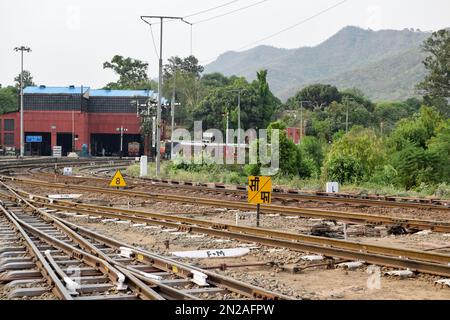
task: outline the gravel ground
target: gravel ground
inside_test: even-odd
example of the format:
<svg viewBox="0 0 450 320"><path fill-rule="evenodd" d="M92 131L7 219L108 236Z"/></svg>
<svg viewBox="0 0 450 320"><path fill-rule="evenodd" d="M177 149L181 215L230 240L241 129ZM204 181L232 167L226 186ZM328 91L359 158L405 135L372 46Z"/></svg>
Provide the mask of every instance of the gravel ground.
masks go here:
<svg viewBox="0 0 450 320"><path fill-rule="evenodd" d="M233 258L199 259L180 259L181 261L202 266L219 266L224 263L230 265L238 264L265 263L261 266L231 268L221 271L216 268L216 272L231 276L236 279L296 298L309 299L450 299L450 288L441 288L433 284L440 277L421 275L402 280L384 275L384 272L392 269L380 268L380 285L379 289L367 285L372 274L368 274L368 266L363 266L355 270L331 269L324 267L317 267L309 268L295 274L291 272L293 266L302 267L318 263L306 262L300 258L306 254L283 249L276 249L257 245L253 243L246 243L206 236L165 232L163 228L154 228L148 229L110 222L106 223L90 221L86 219L68 218L73 222L89 228L95 231L118 239L135 246L167 256L173 251L232 248L242 246L256 247L246 256ZM169 250L165 246L165 240L169 240Z"/></svg>
<svg viewBox="0 0 450 320"><path fill-rule="evenodd" d="M380 268L381 275L379 289L368 285L368 280L373 278L367 271L369 266L364 266L356 270L328 269L324 267L308 268L295 275L288 271L294 266L303 267L309 264L300 259L303 253L264 247L253 248L246 257L222 259L182 260L204 266L217 266L223 263L229 264L268 263L264 266L231 268L217 272L229 275L237 279L297 298L312 299L450 299L450 288L443 288L433 285L440 278L421 275L401 280L382 275L386 268ZM167 255L172 251L226 248L238 247L244 245L253 246L257 245L198 235L188 235L165 232L158 228L144 229L121 224L93 222L85 219L70 219L84 226L142 248ZM112 200L109 194L87 193L75 191L84 195L80 198L83 202L128 207L139 210L179 215L225 223L235 223L236 210L231 210L186 204L147 200L116 196ZM379 237L370 236L364 226L350 226L348 232L367 236L350 236L350 240L418 249L431 249L449 245L450 234L427 233L393 236L386 236L387 230L379 227ZM291 218L271 215L262 215L261 224L264 227L299 233L308 233L313 225L322 222L318 219ZM333 210L354 211L397 216L405 215L416 218L433 219L443 213L424 210L385 208L360 208L337 206L328 207ZM69 193L70 189L48 188L36 187L17 183L20 188L36 194ZM240 225L255 226L254 214L237 213L246 218L238 220ZM450 253L450 249L441 249L434 252ZM165 248L164 240L169 240L169 250ZM332 227L338 230L343 224L338 224Z"/></svg>

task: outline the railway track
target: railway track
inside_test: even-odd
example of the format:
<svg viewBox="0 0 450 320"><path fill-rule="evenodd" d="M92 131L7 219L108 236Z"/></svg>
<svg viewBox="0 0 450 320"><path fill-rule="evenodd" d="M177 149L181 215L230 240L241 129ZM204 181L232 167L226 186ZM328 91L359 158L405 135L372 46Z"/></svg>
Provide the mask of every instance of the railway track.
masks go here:
<svg viewBox="0 0 450 320"><path fill-rule="evenodd" d="M268 229L239 226L228 224L220 224L209 221L195 219L178 216L138 211L134 210L75 203L70 201L56 200L50 202L46 197L34 196L20 190L16 191L23 196L32 198L31 202L37 206L53 209L62 214L65 212L76 213L85 217L90 216L101 218L112 218L144 224L164 226L186 232L200 233L247 242L253 242L268 246L286 248L297 251L317 253L329 257L340 258L346 260L360 260L368 263L397 268L407 268L418 272L450 277L450 255L431 252L368 244L364 244L357 242L311 236L284 232Z"/></svg>
<svg viewBox="0 0 450 320"><path fill-rule="evenodd" d="M261 214L277 214L303 217L342 221L348 223L370 225L376 225L399 226L410 229L425 230L432 230L436 232L450 232L450 223L446 222L430 220L412 219L400 218L378 215L360 213L302 208L289 206L269 205L261 205ZM187 196L145 192L126 189L122 190L85 185L78 185L62 183L53 183L28 179L4 176L0 176L1 181L12 180L30 185L43 186L51 188L56 188L76 190L87 192L93 192L156 200L196 204L248 211L254 211L254 206L242 201L232 201L220 199L206 198L202 198L195 196Z"/></svg>
<svg viewBox="0 0 450 320"><path fill-rule="evenodd" d="M49 175L51 174L47 171L56 167L59 168L62 166L77 166L94 167L103 166L111 168L120 164L122 166L128 165L134 163L134 160L130 159L108 158L99 158L85 159L73 158L75 159L67 158L60 159L56 158L45 158L43 159L32 159L24 160L4 161L0 162L0 172L7 173L23 169L28 173L32 174L39 172Z"/></svg>
<svg viewBox="0 0 450 320"><path fill-rule="evenodd" d="M9 297L35 296L52 291L56 298L70 300L153 299L158 300L169 299L186 300L207 299L290 299L288 297L278 294L163 257L128 245L53 216L44 210L35 206L6 185L2 184L3 190L2 196L8 198L0 204L1 259L8 259L1 262L0 281L13 288ZM24 285L31 285L36 287L19 288Z"/></svg>
<svg viewBox="0 0 450 320"><path fill-rule="evenodd" d="M450 200L428 198L430 199L391 196L381 195L360 195L356 196L352 194L340 193L329 193L317 191L314 193L309 193L296 189L290 189L275 187L272 194L273 200L282 202L299 201L325 202L332 203L368 206L377 206L399 208L408 208L450 211ZM188 192L200 192L214 194L231 194L242 198L246 197L246 186L240 185L227 185L219 183L205 183L156 178L138 178L128 176L126 180L141 184L145 182L154 187L184 190ZM121 165L105 165L102 167L89 163L89 165L80 169L82 171L93 169L94 176L72 177L76 179L81 179L101 181L107 181L109 177L108 173L115 169L125 168L127 164ZM36 167L33 171L45 175L50 175L46 170L51 166ZM97 160L99 164L102 160ZM129 160L129 163L135 160Z"/></svg>
<svg viewBox="0 0 450 320"><path fill-rule="evenodd" d="M351 194L341 193L329 193L317 191L315 194L303 192L297 189L289 189L276 187L273 188L272 199L280 201L319 201L331 203L360 205L367 206L381 206L386 207L409 208L439 210L450 211L450 200L436 199L412 198L391 196L373 195L362 195L356 196ZM146 181L151 183L151 185L163 188L182 189L188 191L196 191L220 194L232 194L237 196L246 197L247 187L243 185L227 185L219 183L205 183L156 178L148 178L144 177L138 178L128 176L126 180L135 181L141 183ZM110 170L104 169L96 172L94 177L83 177L83 179L89 179L98 180L110 172L115 173ZM109 178L102 180L107 181Z"/></svg>

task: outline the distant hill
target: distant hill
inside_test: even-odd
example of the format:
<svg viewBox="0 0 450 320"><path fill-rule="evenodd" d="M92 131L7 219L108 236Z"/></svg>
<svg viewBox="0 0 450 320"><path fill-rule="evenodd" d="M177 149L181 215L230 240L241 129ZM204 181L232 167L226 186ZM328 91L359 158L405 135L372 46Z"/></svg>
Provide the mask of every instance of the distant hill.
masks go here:
<svg viewBox="0 0 450 320"><path fill-rule="evenodd" d="M263 69L269 69L268 78L271 89L280 99L285 100L296 93L301 88L312 83L326 83L335 85L341 89L345 88L358 87L369 97L375 100L400 99L405 99L415 95L414 86L425 76L425 70L421 62L425 56L419 47L431 33L406 29L401 31L395 30L385 30L375 31L349 26L341 30L326 41L315 47L304 47L296 49L283 49L266 46L259 46L243 52L227 52L223 54L215 61L205 67L205 73L220 72L228 76L234 75L243 76L250 80L256 79L256 71Z"/></svg>

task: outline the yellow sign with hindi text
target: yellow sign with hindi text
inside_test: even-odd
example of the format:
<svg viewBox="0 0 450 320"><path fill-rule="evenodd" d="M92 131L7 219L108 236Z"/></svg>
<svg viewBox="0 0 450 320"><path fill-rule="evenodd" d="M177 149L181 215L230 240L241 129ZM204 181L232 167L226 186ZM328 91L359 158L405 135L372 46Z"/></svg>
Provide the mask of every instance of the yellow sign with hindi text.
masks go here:
<svg viewBox="0 0 450 320"><path fill-rule="evenodd" d="M248 181L248 203L255 204L270 204L271 200L272 186L271 177L263 176L249 176Z"/></svg>

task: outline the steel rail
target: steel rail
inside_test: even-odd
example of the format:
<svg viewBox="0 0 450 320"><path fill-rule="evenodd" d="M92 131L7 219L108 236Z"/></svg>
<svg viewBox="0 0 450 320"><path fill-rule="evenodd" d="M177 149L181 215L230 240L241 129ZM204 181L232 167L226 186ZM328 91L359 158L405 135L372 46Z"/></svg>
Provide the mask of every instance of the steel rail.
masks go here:
<svg viewBox="0 0 450 320"><path fill-rule="evenodd" d="M265 245L286 248L299 251L313 252L344 259L362 260L371 263L400 268L409 268L420 272L446 276L450 276L450 256L431 252L368 244L363 244L356 242L289 233L267 229L238 226L227 224L219 224L203 220L124 209L97 206L56 200L51 203L45 197L32 196L33 200L43 206L56 209L74 211L84 214L106 217L177 228L182 231L201 233L244 241L255 242ZM23 194L28 194L22 191Z"/></svg>
<svg viewBox="0 0 450 320"><path fill-rule="evenodd" d="M274 205L261 205L261 214L275 214L332 220L336 220L349 223L378 225L399 226L421 230L431 230L437 232L450 232L450 222L393 217L360 213L333 211L313 209ZM157 200L178 202L229 208L250 211L255 211L255 206L241 201L229 201L218 199L152 193L148 193L140 191L122 190L92 186L54 183L14 177L0 176L0 180L10 180L24 183L32 185L44 186L52 188L58 188L112 194L131 197L136 197Z"/></svg>
<svg viewBox="0 0 450 320"><path fill-rule="evenodd" d="M450 211L450 200L439 199L409 198L390 196L380 196L370 195L363 197L359 197L349 194L329 194L325 192L316 192L316 194L309 194L296 190L289 189L287 192L277 187L273 189L272 195L273 199L284 200L289 200L322 201L332 203L344 203L361 205L368 206L366 205L393 207L413 208L422 209L432 209ZM214 187L208 186L208 183L187 182L168 179L158 178L134 177L128 176L128 179L133 179L133 181L149 181L154 185L165 188L179 188L189 190L195 190L220 193L233 193L242 196L246 196L247 188L242 185L234 185L234 189L226 189L223 184L213 184ZM97 175L96 177L82 177L89 179L99 179L108 180Z"/></svg>
<svg viewBox="0 0 450 320"><path fill-rule="evenodd" d="M177 270L177 275L180 275L186 278L191 278L193 270L206 274L208 277L208 282L218 286L223 286L232 291L248 297L267 300L286 299L290 299L289 297L274 293L252 285L227 277L193 266L165 257L152 253L143 249L137 248L123 242L101 235L83 227L74 224L66 220L59 218L58 219L78 233L88 237L91 237L97 240L108 244L117 248L124 247L132 250L134 257L140 261L146 261L154 265L163 270L170 271Z"/></svg>
<svg viewBox="0 0 450 320"><path fill-rule="evenodd" d="M59 230L68 235L71 240L83 249L79 249L40 230L19 218L13 213L9 213L22 227L32 234L72 256L79 258L88 265L100 271L108 277L113 283L117 284L126 279L121 279L122 275L125 275L127 282L132 288L135 293L145 299L156 299L160 300L162 297L135 277L129 272L125 270L119 271L110 262L101 251L96 248L71 229L40 209L34 206L25 199L21 197L10 188L2 183L2 185L10 191L16 199L25 204L35 212L42 216L43 220L51 221Z"/></svg>
<svg viewBox="0 0 450 320"><path fill-rule="evenodd" d="M379 206L399 208L431 209L435 210L450 211L450 200L414 199L408 199L391 196L377 196L379 199L373 199L374 196L360 197L345 194L345 195L326 194L324 191L322 195L318 194L311 194L303 193L298 190L286 192L282 191L278 188L274 188L272 195L272 199L282 201L287 201L291 200L300 201L309 201L346 204L350 204L366 206ZM221 185L212 187L208 186L207 183L200 183L148 178L142 177L137 178L128 176L127 180L135 183L133 184L141 184L142 181L152 183L148 185L162 188L183 189L189 191L199 191L209 193L213 192L220 194L234 194L242 197L246 197L246 186L235 185L235 189L229 189L225 188ZM109 180L99 176L97 171L96 176L70 177L76 179L103 181L107 182ZM436 201L442 204L431 203ZM384 200L390 198L394 200ZM395 200L400 199L400 201Z"/></svg>
<svg viewBox="0 0 450 320"><path fill-rule="evenodd" d="M285 191L279 188L274 188L272 197L279 200L320 201L332 203L345 203L350 204L392 207L396 207L439 210L450 211L450 200L438 199L410 198L391 196L368 195L360 197L350 194L329 194L325 192L316 192L316 194L309 194L296 190L291 190ZM221 185L214 184L214 188L210 187L205 183L188 182L168 179L156 178L143 178L129 177L136 181L151 181L152 184L156 184L160 187L175 188L180 188L190 190L197 190L221 193L234 193L240 195L245 195L246 191L246 187L241 185L234 185L235 189L229 189L225 188ZM31 162L35 160L27 160L28 164L23 164L24 161L9 162L10 165L4 168L25 167L29 167L41 163L40 161L36 162ZM96 162L100 163L112 160L96 159L78 162L80 164L92 162ZM73 177L76 178L104 180L104 178L98 177ZM124 161L123 159L111 158L114 161ZM76 163L76 161L61 162L61 164L66 163ZM4 165L0 163L0 170L3 169ZM44 164L48 164L48 158L47 160ZM12 165L10 163L19 163Z"/></svg>
<svg viewBox="0 0 450 320"><path fill-rule="evenodd" d="M136 270L132 270L127 266L115 261L89 243L89 241L82 237L81 234L100 242L116 248L125 247L130 248L130 246L71 223L60 218L52 216L41 209L36 207L19 195L12 189L5 185L13 194L13 198L22 200L30 205L33 210L37 210L41 215L58 224L65 232L78 239L77 242L100 258L106 261L121 271L135 282L142 281L159 288L166 295L179 299L187 299L194 300L199 298L195 296L182 292L160 282L148 278L144 276ZM170 259L165 259L157 255L131 247L134 253L134 257L136 261L147 262L161 270L171 271L176 270L176 275L186 278L192 278L193 269L208 275L208 282L217 286L223 286L227 289L247 297L252 298L269 300L280 299L290 299L289 297L279 294L257 287L209 272L205 272L201 269L183 264Z"/></svg>
<svg viewBox="0 0 450 320"><path fill-rule="evenodd" d="M318 201L331 203L352 204L368 206L398 207L405 208L428 209L450 211L450 200L440 200L438 201L448 203L448 205L442 205L430 203L416 202L408 202L403 200L399 202L379 199L373 199L354 197L330 195L318 195L302 193L298 190L291 192L286 192L282 191L278 188L274 188L272 192L272 199L284 201L288 200L309 201ZM214 183L214 187L210 187L205 183L198 183L168 180L147 178L133 178L134 180L143 181L151 181L154 186L165 188L170 188L209 192L234 194L239 196L246 197L247 195L247 191L245 186L235 185L235 189L227 189L222 186L218 187ZM383 198L398 198L394 197L387 196ZM427 199L418 199L418 201L424 201ZM99 179L99 177L92 177L92 179ZM91 179L91 177L82 177L84 178ZM106 181L108 179L102 179Z"/></svg>
<svg viewBox="0 0 450 320"><path fill-rule="evenodd" d="M64 285L62 283L53 270L42 254L22 227L17 221L4 207L3 204L0 204L0 209L17 231L20 235L20 236L24 241L25 245L28 249L29 254L34 257L36 266L37 266L46 282L53 288L52 291L58 298L65 300L72 300L71 296Z"/></svg>
<svg viewBox="0 0 450 320"><path fill-rule="evenodd" d="M38 166L47 167L54 166L55 164L60 165L66 165L70 164L75 165L81 165L95 163L103 163L107 164L112 161L121 163L126 162L131 163L129 162L135 159L126 159L112 158L102 159L96 158L87 160L83 159L69 159L46 158L42 159L32 159L28 160L12 161L0 162L0 170L12 169L21 168L34 168Z"/></svg>

